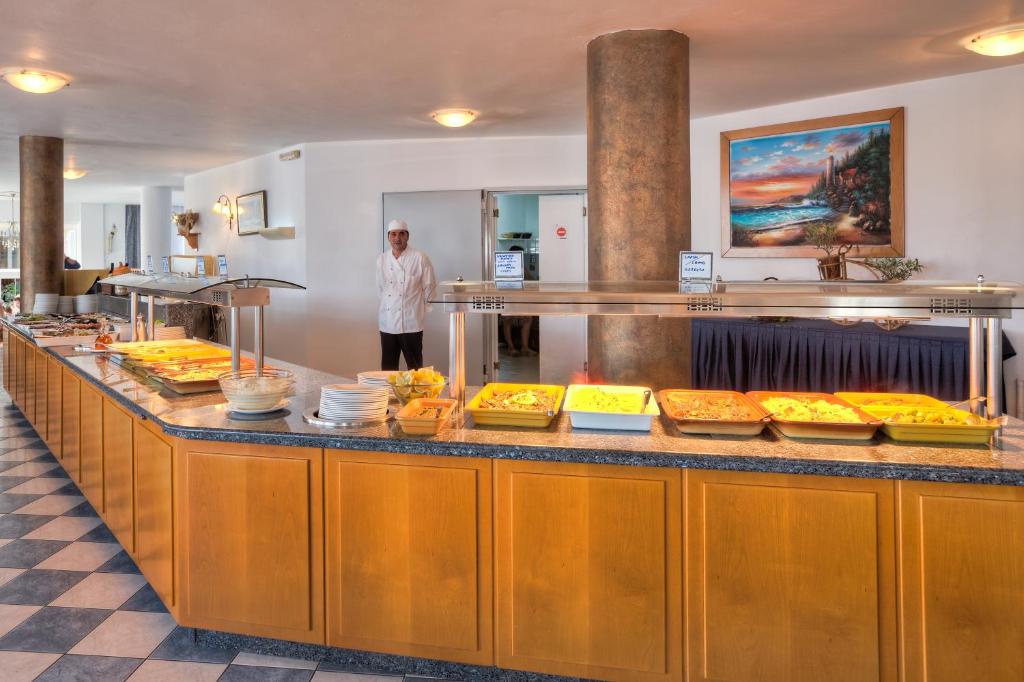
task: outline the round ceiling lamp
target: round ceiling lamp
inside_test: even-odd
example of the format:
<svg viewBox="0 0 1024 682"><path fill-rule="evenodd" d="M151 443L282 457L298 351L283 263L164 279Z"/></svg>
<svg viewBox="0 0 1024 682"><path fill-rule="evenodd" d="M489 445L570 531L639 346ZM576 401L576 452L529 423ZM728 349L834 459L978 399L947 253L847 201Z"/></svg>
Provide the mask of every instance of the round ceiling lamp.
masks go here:
<svg viewBox="0 0 1024 682"><path fill-rule="evenodd" d="M10 67L0 70L0 76L11 85L23 91L36 94L45 94L55 92L69 85L71 80L66 76L55 72L15 67Z"/></svg>
<svg viewBox="0 0 1024 682"><path fill-rule="evenodd" d="M69 180L76 180L86 176L88 171L76 168L70 167L64 169L63 174L64 179Z"/></svg>
<svg viewBox="0 0 1024 682"><path fill-rule="evenodd" d="M431 117L438 123L444 126L455 128L462 127L469 124L478 116L478 112L467 109L444 109L431 112Z"/></svg>
<svg viewBox="0 0 1024 682"><path fill-rule="evenodd" d="M964 44L967 49L985 56L1010 56L1024 52L1024 23L1013 24L996 28L969 37Z"/></svg>

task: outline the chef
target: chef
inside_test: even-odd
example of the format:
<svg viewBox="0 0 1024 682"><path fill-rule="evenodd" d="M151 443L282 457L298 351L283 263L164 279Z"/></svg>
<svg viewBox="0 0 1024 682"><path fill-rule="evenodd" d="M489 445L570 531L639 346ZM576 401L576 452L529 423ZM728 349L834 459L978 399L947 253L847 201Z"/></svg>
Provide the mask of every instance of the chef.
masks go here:
<svg viewBox="0 0 1024 682"><path fill-rule="evenodd" d="M409 236L408 225L404 220L390 220L387 233L390 250L379 254L376 265L376 280L379 298L379 327L381 343L381 370L398 370L400 353L404 357L408 369L417 369L423 366L423 334L425 314L429 309L428 300L436 285L435 273L430 260L424 253L408 246Z"/></svg>

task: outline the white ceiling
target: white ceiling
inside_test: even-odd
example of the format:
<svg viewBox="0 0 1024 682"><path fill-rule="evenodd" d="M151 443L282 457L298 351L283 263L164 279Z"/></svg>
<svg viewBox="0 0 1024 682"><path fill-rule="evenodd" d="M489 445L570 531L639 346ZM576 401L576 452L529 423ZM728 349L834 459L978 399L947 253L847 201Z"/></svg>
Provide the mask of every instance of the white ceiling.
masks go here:
<svg viewBox="0 0 1024 682"><path fill-rule="evenodd" d="M691 36L692 115L696 117L848 91L1021 63L1024 57L988 58L965 51L958 42L972 31L1024 17L1024 0L479 0L82 0L0 0L0 65L32 65L72 74L73 87L43 97L0 86L0 189L17 187L17 137L25 133L64 136L67 153L91 175L68 186L69 197L102 191L119 197L140 185L180 185L185 174L306 141L584 133L586 42L600 34L628 28L673 28ZM426 115L435 108L456 106L480 109L483 116L469 128L452 131L436 126Z"/></svg>

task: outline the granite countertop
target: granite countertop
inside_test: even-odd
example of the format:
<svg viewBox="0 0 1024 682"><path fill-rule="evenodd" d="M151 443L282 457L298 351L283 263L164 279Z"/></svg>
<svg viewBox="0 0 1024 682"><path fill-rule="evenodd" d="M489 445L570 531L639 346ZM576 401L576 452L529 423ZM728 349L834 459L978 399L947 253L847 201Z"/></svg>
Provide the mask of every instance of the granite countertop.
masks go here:
<svg viewBox="0 0 1024 682"><path fill-rule="evenodd" d="M46 349L133 413L157 423L171 436L187 439L436 455L708 469L1020 485L1024 485L1024 420L1009 419L999 448L984 446L939 446L895 443L879 433L875 440L863 444L788 439L770 428L753 439L679 435L667 420L655 420L651 433L572 430L567 415L559 415L548 429L474 426L467 414L468 423L443 430L437 437L406 436L394 420L375 426L347 429L326 429L303 422L303 411L318 406L320 385L346 380L340 377L275 360L267 362L295 373L295 392L287 413L276 419L243 422L229 417L223 395L217 392L180 396L119 367L102 355L75 352L69 347L53 347Z"/></svg>

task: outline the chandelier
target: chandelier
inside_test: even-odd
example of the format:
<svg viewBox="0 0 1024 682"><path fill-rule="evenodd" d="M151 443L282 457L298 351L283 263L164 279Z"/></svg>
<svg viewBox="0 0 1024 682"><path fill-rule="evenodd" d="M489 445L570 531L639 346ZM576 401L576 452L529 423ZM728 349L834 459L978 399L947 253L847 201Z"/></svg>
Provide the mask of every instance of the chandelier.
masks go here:
<svg viewBox="0 0 1024 682"><path fill-rule="evenodd" d="M0 198L5 198L10 200L10 210L9 219L5 222L0 224L0 249L10 252L18 249L20 245L20 230L19 221L16 220L14 204L18 193L11 191L0 192Z"/></svg>

